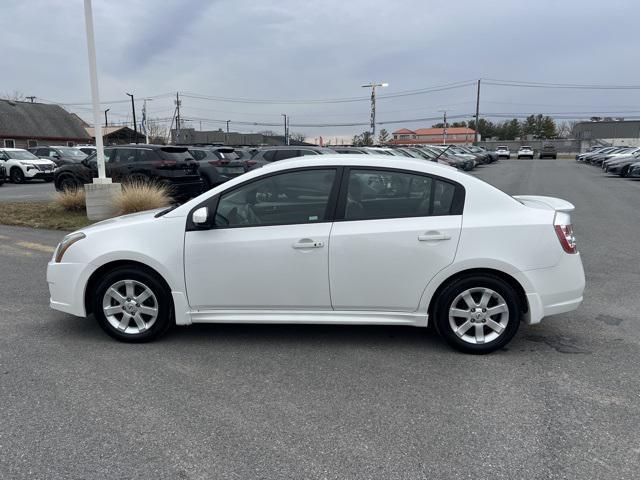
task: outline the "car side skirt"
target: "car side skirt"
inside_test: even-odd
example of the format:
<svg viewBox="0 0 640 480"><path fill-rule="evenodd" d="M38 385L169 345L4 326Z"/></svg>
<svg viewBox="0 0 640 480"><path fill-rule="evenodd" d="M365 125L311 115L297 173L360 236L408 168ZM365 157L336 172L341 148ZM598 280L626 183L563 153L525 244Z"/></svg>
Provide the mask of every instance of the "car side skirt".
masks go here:
<svg viewBox="0 0 640 480"><path fill-rule="evenodd" d="M191 323L256 323L279 324L347 324L370 325L405 325L423 327L427 326L427 315L423 313L408 312L358 311L336 311L332 310L322 311L280 310L201 310L189 312Z"/></svg>

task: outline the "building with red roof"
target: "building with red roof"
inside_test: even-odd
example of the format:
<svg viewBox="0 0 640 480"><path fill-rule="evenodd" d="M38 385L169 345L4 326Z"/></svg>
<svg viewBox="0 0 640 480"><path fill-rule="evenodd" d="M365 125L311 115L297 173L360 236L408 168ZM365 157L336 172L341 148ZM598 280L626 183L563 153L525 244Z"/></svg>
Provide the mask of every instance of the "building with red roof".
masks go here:
<svg viewBox="0 0 640 480"><path fill-rule="evenodd" d="M404 128L393 132L393 139L388 142L390 144L440 144L444 143L459 144L470 144L474 142L475 138L475 130L465 127L450 127L446 129L446 141L445 138L445 128L426 128L418 129L414 131ZM477 139L480 140L480 134Z"/></svg>

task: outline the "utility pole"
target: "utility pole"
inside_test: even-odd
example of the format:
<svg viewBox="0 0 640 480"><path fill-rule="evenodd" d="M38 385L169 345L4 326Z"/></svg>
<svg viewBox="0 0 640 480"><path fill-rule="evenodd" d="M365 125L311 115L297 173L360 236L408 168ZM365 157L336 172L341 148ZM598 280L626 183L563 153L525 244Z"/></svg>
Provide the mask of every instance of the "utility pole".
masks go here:
<svg viewBox="0 0 640 480"><path fill-rule="evenodd" d="M145 134L145 140L146 144L149 144L149 138L147 124L147 100L145 97L143 100L143 109L142 111L143 115L141 124L143 131L144 136Z"/></svg>
<svg viewBox="0 0 640 480"><path fill-rule="evenodd" d="M228 145L229 128L230 120L227 120L226 123L226 131L225 140L225 144Z"/></svg>
<svg viewBox="0 0 640 480"><path fill-rule="evenodd" d="M475 115L475 125L474 144L477 144L478 143L479 115L480 95L481 79L478 79L477 86L476 112Z"/></svg>
<svg viewBox="0 0 640 480"><path fill-rule="evenodd" d="M371 82L371 83L361 86L364 88L371 88L371 110L370 123L371 129L372 139L375 139L376 112L376 87L386 87L389 85L386 82L378 83Z"/></svg>
<svg viewBox="0 0 640 480"><path fill-rule="evenodd" d="M447 127L448 129L447 120L447 114L446 110L444 110L443 125L444 125L443 132L443 144L446 144L447 142Z"/></svg>
<svg viewBox="0 0 640 480"><path fill-rule="evenodd" d="M136 117L135 110L135 106L134 95L132 94L126 93L126 95L131 97L132 109L133 120L134 134L135 143L137 144L138 143L138 139L137 134L138 136Z"/></svg>
<svg viewBox="0 0 640 480"><path fill-rule="evenodd" d="M181 128L180 119L180 105L179 92L176 92L176 102L175 100L176 106L176 131L175 144L179 144L180 132L180 126Z"/></svg>
<svg viewBox="0 0 640 480"><path fill-rule="evenodd" d="M289 144L288 139L288 134L287 119L287 115L285 114L280 114L283 116L284 120L284 137L285 145L287 145Z"/></svg>
<svg viewBox="0 0 640 480"><path fill-rule="evenodd" d="M289 145L290 145L290 116L287 116L286 121L287 126L286 129L286 144Z"/></svg>
<svg viewBox="0 0 640 480"><path fill-rule="evenodd" d="M105 127L108 127L108 118L107 114L109 110L110 112L110 108L108 108L104 110L105 122Z"/></svg>
<svg viewBox="0 0 640 480"><path fill-rule="evenodd" d="M36 97L34 96L26 96L25 98L29 99L31 103L34 103L34 101Z"/></svg>

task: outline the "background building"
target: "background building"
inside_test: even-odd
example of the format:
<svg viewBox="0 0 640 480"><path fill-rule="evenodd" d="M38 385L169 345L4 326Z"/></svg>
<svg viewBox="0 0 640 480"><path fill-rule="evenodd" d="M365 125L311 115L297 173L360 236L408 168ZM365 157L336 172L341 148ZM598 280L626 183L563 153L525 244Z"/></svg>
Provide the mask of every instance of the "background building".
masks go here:
<svg viewBox="0 0 640 480"><path fill-rule="evenodd" d="M414 131L404 128L393 132L393 139L388 142L390 144L440 144L444 143L457 144L470 144L474 142L475 136L475 130L465 127L450 127L446 129L446 139L445 137L445 128L425 128ZM477 137L480 141L480 136Z"/></svg>
<svg viewBox="0 0 640 480"><path fill-rule="evenodd" d="M65 145L72 146L78 143L87 143L91 141L91 137L85 129L80 119L74 114L68 112L58 105L6 100L0 100L0 147L11 148L26 148L41 145Z"/></svg>
<svg viewBox="0 0 640 480"><path fill-rule="evenodd" d="M597 120L595 121L579 122L574 125L573 130L573 136L585 144L619 145L622 146L640 146L640 121L608 120Z"/></svg>
<svg viewBox="0 0 640 480"><path fill-rule="evenodd" d="M210 131L202 131L191 128L181 128L179 134L179 138L176 138L178 132L174 129L171 130L171 136L173 143L190 145L199 144L215 144L255 146L286 145L285 136L264 135L259 133L249 133L230 132L227 134L224 130ZM310 143L302 142L290 139L289 145L311 145Z"/></svg>
<svg viewBox="0 0 640 480"><path fill-rule="evenodd" d="M104 127L103 125L102 129L103 137L103 141L105 145L116 145L121 144L136 143L136 137L137 139L137 143L146 143L146 136L137 131L137 137L135 131L129 127L125 126L112 126ZM95 144L95 135L93 127L85 127L85 129L91 137L91 143Z"/></svg>

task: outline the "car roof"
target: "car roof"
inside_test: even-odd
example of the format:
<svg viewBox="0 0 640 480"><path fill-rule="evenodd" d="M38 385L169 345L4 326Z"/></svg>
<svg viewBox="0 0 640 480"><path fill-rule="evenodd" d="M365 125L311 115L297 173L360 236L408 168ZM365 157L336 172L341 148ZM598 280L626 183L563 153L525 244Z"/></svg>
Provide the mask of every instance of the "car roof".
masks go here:
<svg viewBox="0 0 640 480"><path fill-rule="evenodd" d="M0 150L5 151L26 151L26 149L16 148L10 148L2 147Z"/></svg>

